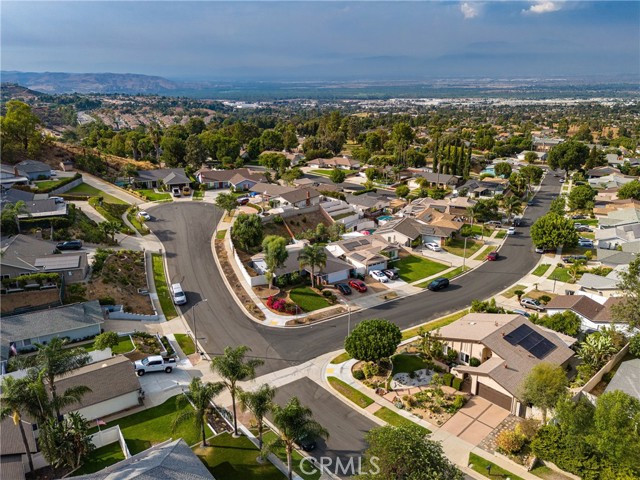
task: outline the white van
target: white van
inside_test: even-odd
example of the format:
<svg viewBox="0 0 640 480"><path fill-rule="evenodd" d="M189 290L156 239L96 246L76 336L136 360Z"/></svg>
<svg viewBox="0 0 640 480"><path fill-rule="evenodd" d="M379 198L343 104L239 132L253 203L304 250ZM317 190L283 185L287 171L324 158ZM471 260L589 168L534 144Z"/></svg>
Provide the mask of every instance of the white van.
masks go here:
<svg viewBox="0 0 640 480"><path fill-rule="evenodd" d="M180 284L176 283L171 285L171 291L174 304L178 305L182 305L187 303L187 298Z"/></svg>

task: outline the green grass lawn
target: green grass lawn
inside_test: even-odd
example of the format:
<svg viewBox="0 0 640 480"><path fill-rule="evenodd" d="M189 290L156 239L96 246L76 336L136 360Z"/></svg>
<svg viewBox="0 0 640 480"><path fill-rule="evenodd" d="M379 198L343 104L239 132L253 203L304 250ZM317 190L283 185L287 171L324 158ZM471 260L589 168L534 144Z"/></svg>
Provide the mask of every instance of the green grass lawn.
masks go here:
<svg viewBox="0 0 640 480"><path fill-rule="evenodd" d="M218 230L216 233L216 239L223 240L225 237L227 230L225 229L221 229L223 230Z"/></svg>
<svg viewBox="0 0 640 480"><path fill-rule="evenodd" d="M328 307L330 304L325 298L317 293L309 287L297 287L291 290L290 295L291 300L301 308L305 312L309 312Z"/></svg>
<svg viewBox="0 0 640 480"><path fill-rule="evenodd" d="M512 480L523 480L522 478L508 471L503 469L489 461L475 454L470 453L469 458L469 464L473 470L488 478L509 478ZM491 466L491 473L489 474L487 470L487 466Z"/></svg>
<svg viewBox="0 0 640 480"><path fill-rule="evenodd" d="M188 445L194 445L201 440L199 431L194 428L192 423L188 421L181 422L173 432L172 426L173 421L179 414L193 407L186 401L179 410L176 406L176 397L171 397L162 404L110 422L103 428L105 429L115 425L119 425L131 454L134 455L170 438L183 438ZM98 428L92 428L90 433L96 433ZM208 435L214 434L207 428Z"/></svg>
<svg viewBox="0 0 640 480"><path fill-rule="evenodd" d="M394 262L394 267L399 268L399 275L401 279L409 283L438 274L440 272L449 268L448 266L434 261L419 257L414 255L411 255Z"/></svg>
<svg viewBox="0 0 640 480"><path fill-rule="evenodd" d="M216 479L223 480L239 479L246 480L260 479L271 480L281 480L285 477L274 465L267 461L260 465L256 460L259 454L257 447L245 435L234 439L228 432L209 439L210 447L194 447L194 452L207 467L211 473Z"/></svg>
<svg viewBox="0 0 640 480"><path fill-rule="evenodd" d="M344 352L333 359L330 363L333 364L340 364L352 358L347 352Z"/></svg>
<svg viewBox="0 0 640 480"><path fill-rule="evenodd" d="M129 203L125 201L106 193L90 185L85 183L81 183L81 184L64 193L71 194L75 194L86 195L91 197L102 196L105 203L109 203L116 204L121 204L125 205Z"/></svg>
<svg viewBox="0 0 640 480"><path fill-rule="evenodd" d="M187 334L175 334L175 338L179 345L185 355L190 355L194 354L196 350L194 342L192 338Z"/></svg>
<svg viewBox="0 0 640 480"><path fill-rule="evenodd" d="M545 274L550 267L552 265L548 264L541 264L536 267L532 273L533 275L537 276L541 276Z"/></svg>
<svg viewBox="0 0 640 480"><path fill-rule="evenodd" d="M165 274L163 259L161 254L152 254L153 272L154 281L156 292L158 296L161 307L167 320L177 317L177 313L170 293Z"/></svg>
<svg viewBox="0 0 640 480"><path fill-rule="evenodd" d="M136 191L140 194L144 196L148 201L155 201L170 200L172 199L171 194L166 192L158 193L151 189L141 189Z"/></svg>
<svg viewBox="0 0 640 480"><path fill-rule="evenodd" d="M42 190L51 188L55 189L58 185L62 183L65 180L61 180L55 179L57 180L50 180L36 181L34 182L38 190Z"/></svg>
<svg viewBox="0 0 640 480"><path fill-rule="evenodd" d="M194 190L193 195L193 200L202 200L204 197L205 191L203 190Z"/></svg>
<svg viewBox="0 0 640 480"><path fill-rule="evenodd" d="M391 358L393 366L392 372L392 376L398 373L409 373L418 370L426 368L426 363L423 359L416 355L401 354L397 354Z"/></svg>
<svg viewBox="0 0 640 480"><path fill-rule="evenodd" d="M150 233L146 225L142 222L140 220L136 213L129 211L127 213L127 218L137 231L142 235L146 235Z"/></svg>
<svg viewBox="0 0 640 480"><path fill-rule="evenodd" d="M562 474L546 466L542 465L534 468L530 471L530 473L540 478L552 480L570 480L570 477Z"/></svg>
<svg viewBox="0 0 640 480"><path fill-rule="evenodd" d="M555 280L563 282L568 282L571 280L571 276L569 274L567 268L557 266L548 278L551 280Z"/></svg>
<svg viewBox="0 0 640 480"><path fill-rule="evenodd" d="M303 456L298 451L294 450L292 454L292 465L295 472L305 480L318 480L320 477L320 471L318 470L312 474L305 474L299 467ZM280 448L273 452L284 462L285 466L287 463L285 448ZM272 431L268 431L263 436L264 443L271 441L277 437L276 433ZM309 472L311 469L311 465L307 464L304 468Z"/></svg>
<svg viewBox="0 0 640 480"><path fill-rule="evenodd" d="M495 238L499 239L503 239L506 235L506 231L505 230L501 230L496 234Z"/></svg>
<svg viewBox="0 0 640 480"><path fill-rule="evenodd" d="M374 413L375 416L381 419L391 425L397 427L403 426L412 425L416 426L423 430L425 435L431 433L430 430L416 423L393 411L386 407L382 407Z"/></svg>
<svg viewBox="0 0 640 480"><path fill-rule="evenodd" d="M491 245L486 247L481 250L480 251L475 258L479 260L484 260L484 259L489 252L493 251L496 247Z"/></svg>
<svg viewBox="0 0 640 480"><path fill-rule="evenodd" d="M129 336L121 336L119 342L116 346L112 348L112 354L122 354L131 352L135 348ZM86 350L89 351L94 351L95 349L94 342L92 342L81 346Z"/></svg>
<svg viewBox="0 0 640 480"><path fill-rule="evenodd" d="M337 378L330 375L327 379L331 386L342 395L357 405L361 408L365 408L370 405L374 403L374 401L366 395Z"/></svg>
<svg viewBox="0 0 640 480"><path fill-rule="evenodd" d="M512 298L516 295L515 291L520 290L524 291L527 287L525 285L517 284L502 294L504 297L508 298Z"/></svg>
<svg viewBox="0 0 640 480"><path fill-rule="evenodd" d="M84 475L94 473L125 459L125 457L118 441L94 450L85 460L82 466L71 475L74 476Z"/></svg>
<svg viewBox="0 0 640 480"><path fill-rule="evenodd" d="M469 258L475 254L483 245L482 242L471 239L467 239L466 255L464 255L464 238L457 238L448 241L444 249L450 253L462 257Z"/></svg>
<svg viewBox="0 0 640 480"><path fill-rule="evenodd" d="M311 169L309 172L309 174L313 175L315 174L325 176L330 176L333 171L334 170L318 169Z"/></svg>
<svg viewBox="0 0 640 480"><path fill-rule="evenodd" d="M427 324L409 329L402 332L402 339L405 340L417 336L420 329L421 328L426 331L430 331L435 330L442 327L450 324L466 315L469 311L466 309L459 312L453 314L428 323Z"/></svg>

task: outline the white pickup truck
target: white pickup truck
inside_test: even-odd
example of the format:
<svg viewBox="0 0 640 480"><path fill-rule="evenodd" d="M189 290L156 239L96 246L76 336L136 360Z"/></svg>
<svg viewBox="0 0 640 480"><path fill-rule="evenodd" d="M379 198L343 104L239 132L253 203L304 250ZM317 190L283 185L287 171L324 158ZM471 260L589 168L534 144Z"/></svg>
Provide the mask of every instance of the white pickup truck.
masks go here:
<svg viewBox="0 0 640 480"><path fill-rule="evenodd" d="M134 363L134 368L138 376L142 376L147 372L158 372L163 371L170 374L176 365L176 358L164 358L158 354L153 356L149 356L141 360L136 360Z"/></svg>

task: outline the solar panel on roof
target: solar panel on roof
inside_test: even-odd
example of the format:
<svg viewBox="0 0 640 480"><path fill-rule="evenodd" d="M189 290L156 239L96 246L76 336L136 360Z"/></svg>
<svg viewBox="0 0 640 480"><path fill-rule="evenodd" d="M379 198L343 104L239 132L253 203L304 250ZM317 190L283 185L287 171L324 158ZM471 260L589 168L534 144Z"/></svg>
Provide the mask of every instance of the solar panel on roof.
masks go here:
<svg viewBox="0 0 640 480"><path fill-rule="evenodd" d="M537 358L541 359L548 355L553 350L558 347L553 343L527 325L523 324L504 337L506 341L512 345L519 345Z"/></svg>
<svg viewBox="0 0 640 480"><path fill-rule="evenodd" d="M529 351L532 348L543 340L544 340L544 337L538 333L532 330L530 334L523 338L519 343L522 347Z"/></svg>
<svg viewBox="0 0 640 480"><path fill-rule="evenodd" d="M528 351L536 357L536 358L541 359L548 355L552 351L558 347L547 339L543 339L543 340Z"/></svg>
<svg viewBox="0 0 640 480"><path fill-rule="evenodd" d="M522 339L534 331L527 325L523 324L508 334L504 337L506 341L512 345L518 345Z"/></svg>

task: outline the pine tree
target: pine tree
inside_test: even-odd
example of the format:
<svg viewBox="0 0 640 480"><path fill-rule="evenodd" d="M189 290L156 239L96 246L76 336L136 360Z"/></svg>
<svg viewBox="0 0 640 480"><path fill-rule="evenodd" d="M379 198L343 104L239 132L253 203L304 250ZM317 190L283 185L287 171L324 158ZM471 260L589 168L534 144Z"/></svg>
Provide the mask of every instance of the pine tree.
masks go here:
<svg viewBox="0 0 640 480"><path fill-rule="evenodd" d="M471 145L470 145L465 159L463 171L463 178L466 180L470 178L471 161L472 157L472 149Z"/></svg>
<svg viewBox="0 0 640 480"><path fill-rule="evenodd" d="M437 136L434 141L433 158L433 165L432 169L434 173L438 171L439 163L440 148L438 138Z"/></svg>

